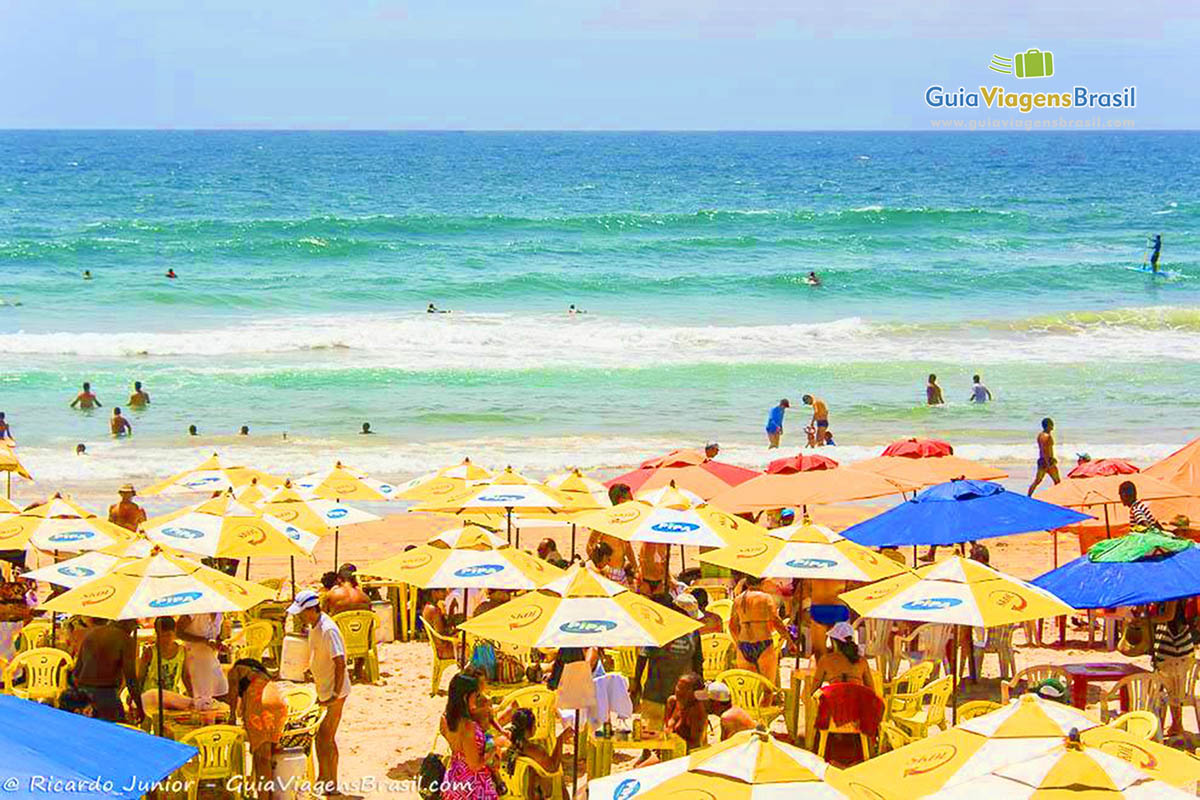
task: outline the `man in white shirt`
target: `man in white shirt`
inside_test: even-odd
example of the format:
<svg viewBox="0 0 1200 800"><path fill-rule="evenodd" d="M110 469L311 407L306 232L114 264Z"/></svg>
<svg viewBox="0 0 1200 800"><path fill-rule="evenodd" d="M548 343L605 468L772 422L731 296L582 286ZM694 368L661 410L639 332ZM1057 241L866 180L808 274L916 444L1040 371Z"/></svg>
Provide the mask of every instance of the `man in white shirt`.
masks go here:
<svg viewBox="0 0 1200 800"><path fill-rule="evenodd" d="M325 707L326 714L316 733L315 746L318 764L318 782L321 792L328 795L341 795L337 787L338 750L335 738L346 699L350 692L350 679L346 667L346 652L344 642L337 624L320 609L320 599L315 591L305 590L296 595L287 613L297 616L308 627L309 667L315 686L319 704Z"/></svg>

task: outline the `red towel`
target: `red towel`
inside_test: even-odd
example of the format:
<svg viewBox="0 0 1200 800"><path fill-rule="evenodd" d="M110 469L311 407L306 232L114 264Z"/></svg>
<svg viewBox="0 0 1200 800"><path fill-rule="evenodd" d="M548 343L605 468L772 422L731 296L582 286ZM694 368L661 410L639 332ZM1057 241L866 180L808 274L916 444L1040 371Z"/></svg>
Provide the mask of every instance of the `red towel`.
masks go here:
<svg viewBox="0 0 1200 800"><path fill-rule="evenodd" d="M818 710L815 729L825 729L834 726L839 726L856 721L862 733L870 737L876 737L883 712L883 702L872 689L858 683L832 683L821 688L818 698Z"/></svg>

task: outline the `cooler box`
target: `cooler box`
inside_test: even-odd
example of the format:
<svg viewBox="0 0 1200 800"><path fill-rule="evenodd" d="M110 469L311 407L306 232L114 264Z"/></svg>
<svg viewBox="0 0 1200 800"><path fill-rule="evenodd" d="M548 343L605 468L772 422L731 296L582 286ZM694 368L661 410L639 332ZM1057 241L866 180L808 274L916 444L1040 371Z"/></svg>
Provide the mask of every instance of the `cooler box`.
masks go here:
<svg viewBox="0 0 1200 800"><path fill-rule="evenodd" d="M299 683L305 682L305 673L308 667L309 649L307 637L289 633L284 636L279 665L279 676L283 680Z"/></svg>

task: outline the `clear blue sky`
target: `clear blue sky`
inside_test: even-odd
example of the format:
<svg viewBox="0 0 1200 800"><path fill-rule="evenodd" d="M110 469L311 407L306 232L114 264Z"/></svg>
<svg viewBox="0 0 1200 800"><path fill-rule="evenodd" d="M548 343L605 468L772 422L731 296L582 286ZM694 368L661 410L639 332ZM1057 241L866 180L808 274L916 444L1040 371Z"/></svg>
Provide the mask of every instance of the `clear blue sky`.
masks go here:
<svg viewBox="0 0 1200 800"><path fill-rule="evenodd" d="M1045 0L949 2L945 0L838 0L811 4L793 0L505 0L287 0L0 0L0 73L5 77L0 128L109 128L690 129L928 129L923 91L932 82L951 87L998 83L1013 89L1068 89L1078 83L1104 90L1138 85L1137 128L1200 128L1200 4L1189 0ZM1008 55L1031 47L1053 50L1058 74L1042 82L1003 78L985 69L992 53Z"/></svg>

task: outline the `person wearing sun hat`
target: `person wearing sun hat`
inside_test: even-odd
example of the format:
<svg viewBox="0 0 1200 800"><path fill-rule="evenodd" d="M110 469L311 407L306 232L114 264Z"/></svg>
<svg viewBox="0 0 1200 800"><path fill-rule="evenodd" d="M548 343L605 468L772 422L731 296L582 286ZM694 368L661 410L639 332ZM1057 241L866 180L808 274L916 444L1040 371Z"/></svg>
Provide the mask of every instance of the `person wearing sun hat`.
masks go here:
<svg viewBox="0 0 1200 800"><path fill-rule="evenodd" d="M827 633L832 647L820 656L816 665L811 686L815 694L826 683L856 683L874 689L873 677L867 661L860 652L855 631L848 622L842 621L832 626Z"/></svg>
<svg viewBox="0 0 1200 800"><path fill-rule="evenodd" d="M316 733L315 743L318 765L318 782L327 786L337 786L338 754L336 735L346 699L350 692L350 678L347 669L345 644L339 628L329 615L321 611L319 594L311 590L303 590L297 594L287 611L308 627L309 665L317 693L318 704L325 707L326 713Z"/></svg>
<svg viewBox="0 0 1200 800"><path fill-rule="evenodd" d="M110 506L108 514L108 521L125 529L136 532L141 524L147 520L146 511L132 500L136 494L136 490L132 484L126 483L119 488L118 492L120 499L117 503Z"/></svg>

